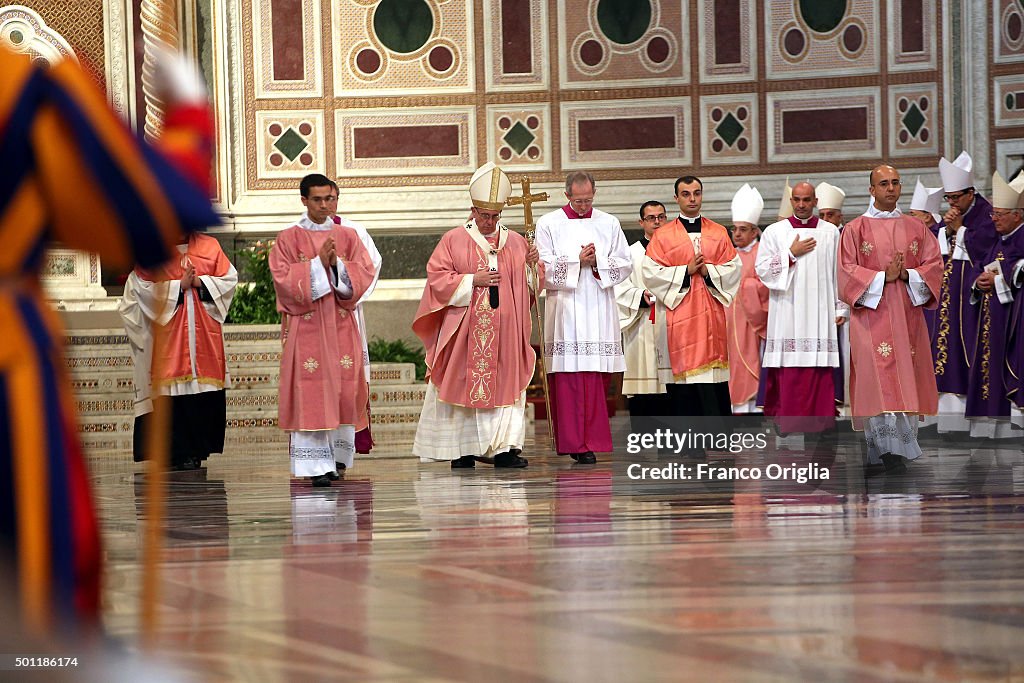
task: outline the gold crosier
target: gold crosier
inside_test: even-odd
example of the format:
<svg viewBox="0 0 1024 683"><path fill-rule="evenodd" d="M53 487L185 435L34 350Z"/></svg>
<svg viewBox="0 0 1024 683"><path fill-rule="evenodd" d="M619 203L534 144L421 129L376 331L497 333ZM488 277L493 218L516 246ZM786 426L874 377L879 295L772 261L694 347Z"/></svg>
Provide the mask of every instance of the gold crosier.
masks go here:
<svg viewBox="0 0 1024 683"><path fill-rule="evenodd" d="M544 359L544 331L543 320L540 303L540 296L541 288L538 268L536 264L530 267L530 283L534 293L534 303L535 319L541 342L541 351L538 357L542 381L549 437L552 449L554 446L554 435L546 369ZM515 206L522 205L524 209L524 229L526 238L530 247L534 246L535 240L535 226L533 222L532 203L548 201L549 195L545 192L531 194L529 176L520 177L522 196L509 196L506 201L507 206Z"/></svg>

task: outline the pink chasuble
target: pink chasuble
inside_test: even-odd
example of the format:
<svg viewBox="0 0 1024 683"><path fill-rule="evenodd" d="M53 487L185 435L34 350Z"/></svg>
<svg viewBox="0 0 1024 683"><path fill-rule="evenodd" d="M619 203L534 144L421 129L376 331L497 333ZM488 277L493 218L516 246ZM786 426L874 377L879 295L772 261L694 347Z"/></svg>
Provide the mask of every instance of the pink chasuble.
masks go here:
<svg viewBox="0 0 1024 683"><path fill-rule="evenodd" d="M901 412L931 415L937 412L938 397L929 337L923 309L936 307L942 278L943 263L937 239L921 221L910 217L888 218L870 218L862 216L847 224L842 231L839 256L838 279L840 298L851 306L851 347L850 392L851 413L855 417L871 417L887 412ZM885 283L881 298L876 309L865 308L859 301L879 271L883 271L896 251L904 253L905 269L915 269L923 281L921 294L931 297L924 306L913 306L907 290L907 282L901 280Z"/></svg>
<svg viewBox="0 0 1024 683"><path fill-rule="evenodd" d="M726 308L726 319L729 344L729 360L730 376L729 380L730 400L733 405L744 404L755 398L758 389L761 366L761 356L760 345L766 334L769 292L757 276L755 266L759 243L754 243L748 251L736 250L742 262L740 287L732 304Z"/></svg>
<svg viewBox="0 0 1024 683"><path fill-rule="evenodd" d="M354 230L337 226L329 230L314 231L296 225L280 232L269 258L277 297L277 308L282 314L282 344L279 407L279 424L285 431L314 431L334 429L340 425L353 425L357 431L368 426L368 388L364 372L361 336L352 312L374 278L375 270L368 253ZM319 258L319 249L329 236L334 237L338 261L345 264L354 295L345 301L334 291L314 301L311 297L311 260Z"/></svg>
<svg viewBox="0 0 1024 683"><path fill-rule="evenodd" d="M532 328L530 311L531 295L525 275L528 244L524 237L500 225L496 244L486 241L474 223L446 232L427 263L427 281L412 328L426 348L427 380L435 385L440 401L476 410L515 405L534 374L536 355L530 344ZM473 287L468 305L449 305L465 278L488 266L492 250L501 276L497 309L491 308L488 287Z"/></svg>

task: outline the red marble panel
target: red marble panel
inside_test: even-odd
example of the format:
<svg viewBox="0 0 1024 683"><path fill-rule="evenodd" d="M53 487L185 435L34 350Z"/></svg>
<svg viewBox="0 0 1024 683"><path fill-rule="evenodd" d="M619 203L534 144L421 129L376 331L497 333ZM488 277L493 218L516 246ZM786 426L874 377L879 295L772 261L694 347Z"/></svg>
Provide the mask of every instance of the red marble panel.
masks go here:
<svg viewBox="0 0 1024 683"><path fill-rule="evenodd" d="M831 109L825 117L820 110L800 110L786 111L782 112L783 142L787 144L793 143L868 140L869 113L867 107L851 107L849 108Z"/></svg>
<svg viewBox="0 0 1024 683"><path fill-rule="evenodd" d="M353 137L354 159L439 156L444 157L458 156L461 152L460 139L460 127L456 125L420 125L422 126L360 127L353 128Z"/></svg>
<svg viewBox="0 0 1024 683"><path fill-rule="evenodd" d="M901 0L901 53L912 53L924 51L924 9L922 0Z"/></svg>
<svg viewBox="0 0 1024 683"><path fill-rule="evenodd" d="M741 11L740 0L716 0L714 4L714 57L716 65L742 64L741 17Z"/></svg>
<svg viewBox="0 0 1024 683"><path fill-rule="evenodd" d="M528 74L533 72L532 60L531 21L530 0L501 0L502 74Z"/></svg>
<svg viewBox="0 0 1024 683"><path fill-rule="evenodd" d="M676 147L676 117L670 116L605 119L586 119L578 121L578 150L582 152L597 151L644 149L668 149Z"/></svg>
<svg viewBox="0 0 1024 683"><path fill-rule="evenodd" d="M273 41L273 80L301 80L305 79L303 47L303 0L271 0L272 37Z"/></svg>

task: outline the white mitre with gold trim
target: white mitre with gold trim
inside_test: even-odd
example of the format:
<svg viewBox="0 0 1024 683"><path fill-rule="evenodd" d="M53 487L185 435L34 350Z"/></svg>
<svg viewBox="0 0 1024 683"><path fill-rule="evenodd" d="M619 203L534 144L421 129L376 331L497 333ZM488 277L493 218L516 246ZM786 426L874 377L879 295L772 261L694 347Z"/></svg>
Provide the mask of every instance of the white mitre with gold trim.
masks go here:
<svg viewBox="0 0 1024 683"><path fill-rule="evenodd" d="M994 208L1005 210L1012 210L1024 208L1024 174L1019 174L1012 183L1006 183L997 170L993 175L992 184L992 196L991 203Z"/></svg>
<svg viewBox="0 0 1024 683"><path fill-rule="evenodd" d="M507 175L497 166L492 162L487 162L474 173L470 182L469 190L473 207L494 211L500 211L505 207L505 203L512 191L512 185Z"/></svg>
<svg viewBox="0 0 1024 683"><path fill-rule="evenodd" d="M789 183L789 178L787 177L777 216L779 220L784 220L794 215L793 209L791 201L792 195L792 188Z"/></svg>

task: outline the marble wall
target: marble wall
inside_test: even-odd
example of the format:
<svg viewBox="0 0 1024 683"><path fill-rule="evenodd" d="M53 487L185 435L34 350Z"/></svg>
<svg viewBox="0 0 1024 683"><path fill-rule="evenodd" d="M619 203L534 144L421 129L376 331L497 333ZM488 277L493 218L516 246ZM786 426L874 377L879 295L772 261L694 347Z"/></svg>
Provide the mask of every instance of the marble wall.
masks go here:
<svg viewBox="0 0 1024 683"><path fill-rule="evenodd" d="M795 0L764 3L753 0L584 0L574 3L540 0L191 0L180 2L183 43L202 60L218 115L215 197L226 221L217 235L229 245L267 237L293 221L301 209L296 187L302 175L317 171L339 180L342 212L367 226L386 252L385 278L416 278L439 234L464 220L468 211L465 184L474 168L490 159L553 195L544 209L556 208L566 171L588 169L598 175L598 205L632 226L637 205L657 198L671 206L672 178L692 172L706 179L705 213L727 222L730 195L746 180L760 187L770 209L776 206L786 177L827 180L846 189L852 212L867 204L866 170L883 160L937 185L936 161L967 148L975 157L978 185L985 190L993 167L1009 174L1024 162L1024 7L1019 0ZM22 0L49 33L66 41L109 91L111 102L131 121L141 120L138 0L84 0L80 3ZM0 36L13 43L15 22L21 6L0 3ZM520 209L509 209L504 218L512 227L523 221Z"/></svg>

